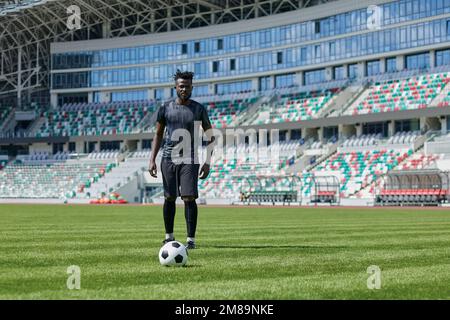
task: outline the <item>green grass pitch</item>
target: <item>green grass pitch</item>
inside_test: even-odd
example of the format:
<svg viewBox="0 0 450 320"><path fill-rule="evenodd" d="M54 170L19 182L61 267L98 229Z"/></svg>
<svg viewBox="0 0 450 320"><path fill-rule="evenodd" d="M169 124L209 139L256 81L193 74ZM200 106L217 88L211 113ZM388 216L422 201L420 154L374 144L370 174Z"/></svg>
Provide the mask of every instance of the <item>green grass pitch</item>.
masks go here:
<svg viewBox="0 0 450 320"><path fill-rule="evenodd" d="M0 205L0 299L332 299L450 299L450 211L442 210L335 208L291 208L199 207L198 249L190 252L188 266L183 268L161 267L157 257L163 235L162 209L158 207L130 206L120 207L21 205ZM81 290L68 290L66 284L68 278L67 269L71 264L81 267ZM381 268L381 289L369 290L367 286L367 268L373 264ZM185 241L184 208L178 206L175 235L178 240Z"/></svg>

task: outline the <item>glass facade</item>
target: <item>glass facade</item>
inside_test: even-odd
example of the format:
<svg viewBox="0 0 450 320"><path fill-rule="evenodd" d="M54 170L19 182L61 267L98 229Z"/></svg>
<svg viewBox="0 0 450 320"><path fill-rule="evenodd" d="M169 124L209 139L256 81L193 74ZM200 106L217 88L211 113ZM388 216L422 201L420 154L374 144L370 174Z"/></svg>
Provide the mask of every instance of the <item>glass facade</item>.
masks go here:
<svg viewBox="0 0 450 320"><path fill-rule="evenodd" d="M204 96L209 94L209 90L208 85L204 85L196 86L194 85L193 91L192 94L194 97L197 96Z"/></svg>
<svg viewBox="0 0 450 320"><path fill-rule="evenodd" d="M101 100L100 93L98 92L94 92L93 95L93 102L95 103L99 103Z"/></svg>
<svg viewBox="0 0 450 320"><path fill-rule="evenodd" d="M148 91L146 90L139 90L135 91L117 92L112 92L111 96L111 100L112 102L131 101L148 100Z"/></svg>
<svg viewBox="0 0 450 320"><path fill-rule="evenodd" d="M429 68L430 64L430 55L427 51L427 53L418 54L406 56L406 68L409 69L422 69Z"/></svg>
<svg viewBox="0 0 450 320"><path fill-rule="evenodd" d="M316 40L323 38L355 32L368 30L368 20L374 13L365 8L313 21L309 21L285 26L274 27L252 32L247 32L219 37L182 42L162 44L132 48L116 49L68 54L58 54L53 56L53 69L82 68L112 66L180 60L217 55L250 51L258 49ZM450 0L404 0L380 5L381 15L381 27L386 27L393 24L439 15L450 12ZM450 30L447 23L446 28Z"/></svg>
<svg viewBox="0 0 450 320"><path fill-rule="evenodd" d="M352 64L348 66L348 77L351 79L357 78L359 75L359 68L358 64Z"/></svg>
<svg viewBox="0 0 450 320"><path fill-rule="evenodd" d="M279 75L275 76L275 87L278 88L289 87L294 85L295 83L295 74L286 74L284 75Z"/></svg>
<svg viewBox="0 0 450 320"><path fill-rule="evenodd" d="M384 137L388 137L388 123L386 122L377 122L373 123L364 123L362 127L362 133L363 135L380 134Z"/></svg>
<svg viewBox="0 0 450 320"><path fill-rule="evenodd" d="M344 67L342 66L338 66L340 67L334 67L333 74L333 78L336 80L340 80L344 79Z"/></svg>
<svg viewBox="0 0 450 320"><path fill-rule="evenodd" d="M146 139L145 139L143 140L142 141L142 148L143 150L147 150L152 148L152 142L154 141Z"/></svg>
<svg viewBox="0 0 450 320"><path fill-rule="evenodd" d="M413 48L450 41L450 18L440 19L397 27L390 27L392 24L406 22L450 12L450 0L403 0L380 5L382 12L381 30L367 30L367 19L371 14L366 8L318 20L219 37L198 40L138 47L53 55L53 70L75 68L89 68L89 71L53 73L52 89L59 89L157 84L168 83L176 69L193 70L198 80L273 71L325 63L374 54L379 54L397 50ZM342 36L338 39L327 40L325 37ZM348 35L356 30L364 33ZM300 45L307 41L316 41L307 45ZM220 57L229 53L233 56ZM349 67L349 77L353 76ZM104 66L107 70L98 70Z"/></svg>
<svg viewBox="0 0 450 320"><path fill-rule="evenodd" d="M405 120L395 121L395 133L400 132L419 131L420 129L420 120L418 119L413 119L411 120Z"/></svg>
<svg viewBox="0 0 450 320"><path fill-rule="evenodd" d="M386 61L386 72L390 73L391 72L396 72L397 70L397 60L394 56L393 58L387 58Z"/></svg>
<svg viewBox="0 0 450 320"><path fill-rule="evenodd" d="M100 144L100 151L107 151L116 150L120 150L120 145L121 141L101 141Z"/></svg>
<svg viewBox="0 0 450 320"><path fill-rule="evenodd" d="M307 85L313 84L320 83L325 81L325 69L321 69L319 70L309 71L304 73L304 84Z"/></svg>
<svg viewBox="0 0 450 320"><path fill-rule="evenodd" d="M155 89L154 94L154 99L157 100L163 100L164 98L164 89Z"/></svg>
<svg viewBox="0 0 450 320"><path fill-rule="evenodd" d="M297 129L293 130L291 132L290 140L298 140L302 139L302 134L301 130Z"/></svg>
<svg viewBox="0 0 450 320"><path fill-rule="evenodd" d="M61 105L72 103L87 103L88 101L88 94L86 93L75 93L71 94L62 94L58 96L58 104Z"/></svg>
<svg viewBox="0 0 450 320"><path fill-rule="evenodd" d="M268 76L267 77L263 77L259 78L259 89L260 91L264 91L269 90L273 88L272 83L272 77Z"/></svg>
<svg viewBox="0 0 450 320"><path fill-rule="evenodd" d="M449 65L450 65L450 49L446 49L448 50L444 50L436 51L436 66Z"/></svg>
<svg viewBox="0 0 450 320"><path fill-rule="evenodd" d="M253 90L252 89L252 80L247 80L249 81L245 81L229 83L217 84L216 87L216 93L219 94L226 94L244 92Z"/></svg>
<svg viewBox="0 0 450 320"><path fill-rule="evenodd" d="M381 72L380 61L378 60L374 60L376 61L368 61L366 67L366 71L367 76L371 76L380 74Z"/></svg>
<svg viewBox="0 0 450 320"><path fill-rule="evenodd" d="M323 130L323 138L326 139L331 139L339 137L339 131L337 126L333 127L324 127Z"/></svg>

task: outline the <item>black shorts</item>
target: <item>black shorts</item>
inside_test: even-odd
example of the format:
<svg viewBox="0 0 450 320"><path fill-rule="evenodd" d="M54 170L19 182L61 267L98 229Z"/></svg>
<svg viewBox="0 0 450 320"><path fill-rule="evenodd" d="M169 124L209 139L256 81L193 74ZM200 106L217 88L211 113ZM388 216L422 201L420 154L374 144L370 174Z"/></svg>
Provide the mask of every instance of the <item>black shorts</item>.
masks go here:
<svg viewBox="0 0 450 320"><path fill-rule="evenodd" d="M191 197L198 198L198 180L200 164L174 164L170 159L162 158L161 166L162 176L163 178L164 194L166 198L187 197Z"/></svg>

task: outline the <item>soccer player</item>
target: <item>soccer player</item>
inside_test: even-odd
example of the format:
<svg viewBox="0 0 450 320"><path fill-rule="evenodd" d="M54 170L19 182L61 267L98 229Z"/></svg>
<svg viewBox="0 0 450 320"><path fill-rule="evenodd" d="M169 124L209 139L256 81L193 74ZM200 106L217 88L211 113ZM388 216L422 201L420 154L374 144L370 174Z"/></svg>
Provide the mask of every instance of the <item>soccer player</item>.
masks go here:
<svg viewBox="0 0 450 320"><path fill-rule="evenodd" d="M150 176L157 178L156 158L162 144L163 138L165 143L163 148L161 166L165 199L163 211L166 235L163 244L175 240L173 231L176 208L176 200L180 195L185 205L185 216L187 228L187 241L186 248L191 249L196 249L195 238L197 224L198 210L196 202L198 195L198 177L203 180L207 178L210 172L210 164L212 153L211 147L214 140L210 131L212 127L205 107L199 103L190 99L192 94L194 73L190 72L182 72L178 69L174 77L178 98L163 105L158 109L156 128L156 133L153 143L149 168ZM207 136L209 141L205 164L200 168L197 152L195 146L203 144L194 141L198 135L194 131L199 129L195 122L200 123ZM184 150L178 151L180 145L183 141L175 138L180 131L185 131L190 139L190 155L182 154Z"/></svg>

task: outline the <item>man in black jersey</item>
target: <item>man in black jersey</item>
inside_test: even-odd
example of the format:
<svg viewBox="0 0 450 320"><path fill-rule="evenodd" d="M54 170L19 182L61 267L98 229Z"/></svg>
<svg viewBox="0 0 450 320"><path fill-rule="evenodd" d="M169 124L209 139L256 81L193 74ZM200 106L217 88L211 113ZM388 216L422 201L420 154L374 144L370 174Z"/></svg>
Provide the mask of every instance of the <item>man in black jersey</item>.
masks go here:
<svg viewBox="0 0 450 320"><path fill-rule="evenodd" d="M179 195L185 203L185 215L187 227L187 249L195 249L195 239L198 211L196 201L198 197L198 177L203 180L207 178L210 172L210 163L212 152L208 147L205 164L200 168L196 147L199 143L195 139L199 137L195 131L199 129L196 123L200 124L208 137L210 147L214 140L210 131L212 127L205 107L197 102L190 99L192 94L194 73L190 72L182 72L178 70L174 77L178 99L166 103L158 109L156 128L156 133L153 143L149 168L150 176L157 178L156 158L162 144L163 138L165 143L163 149L161 168L163 181L165 200L163 211L166 234L163 244L175 240L173 232L176 207L175 202Z"/></svg>

